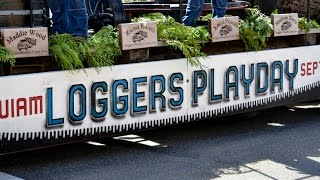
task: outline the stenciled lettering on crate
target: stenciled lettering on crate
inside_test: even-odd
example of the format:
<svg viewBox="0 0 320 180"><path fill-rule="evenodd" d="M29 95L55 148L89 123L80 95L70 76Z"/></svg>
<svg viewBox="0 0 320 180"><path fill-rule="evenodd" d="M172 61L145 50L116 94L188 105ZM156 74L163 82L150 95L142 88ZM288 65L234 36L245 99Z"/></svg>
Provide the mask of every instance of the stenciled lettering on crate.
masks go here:
<svg viewBox="0 0 320 180"><path fill-rule="evenodd" d="M272 14L272 23L274 27L274 36L283 36L298 35L299 31L298 24L298 14L296 13L292 13L290 14Z"/></svg>
<svg viewBox="0 0 320 180"><path fill-rule="evenodd" d="M240 39L239 30L239 17L235 16L233 16L231 17L215 18L209 19L209 26L211 33L212 42L218 42L225 41L238 40Z"/></svg>
<svg viewBox="0 0 320 180"><path fill-rule="evenodd" d="M120 24L119 26L120 36L121 46L122 50L126 50L144 48L153 47L157 46L158 41L157 34L157 26L156 22L147 22L145 23L134 23Z"/></svg>
<svg viewBox="0 0 320 180"><path fill-rule="evenodd" d="M24 28L8 29L4 29L1 31L2 35L3 45L9 49L13 52L16 58L29 57L48 56L49 54L48 43L48 32L47 28L43 27L38 27L40 28Z"/></svg>

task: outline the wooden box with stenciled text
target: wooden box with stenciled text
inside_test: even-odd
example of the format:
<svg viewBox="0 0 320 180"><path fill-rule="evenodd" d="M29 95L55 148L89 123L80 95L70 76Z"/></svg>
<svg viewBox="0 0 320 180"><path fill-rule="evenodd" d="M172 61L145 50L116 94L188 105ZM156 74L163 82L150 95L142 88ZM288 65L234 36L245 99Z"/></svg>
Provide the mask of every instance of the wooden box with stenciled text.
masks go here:
<svg viewBox="0 0 320 180"><path fill-rule="evenodd" d="M157 46L158 41L157 34L157 26L156 22L147 22L145 23L134 23L120 24L119 26L120 36L121 46L122 50L126 50L144 48L153 47Z"/></svg>
<svg viewBox="0 0 320 180"><path fill-rule="evenodd" d="M233 16L231 17L215 18L209 19L209 29L211 33L212 42L217 42L234 40L238 40L240 39L239 30L239 17L235 16Z"/></svg>
<svg viewBox="0 0 320 180"><path fill-rule="evenodd" d="M274 27L274 36L285 36L294 35L298 35L299 31L298 24L298 14L296 13L293 13L289 14L272 14L271 19L272 17L272 23Z"/></svg>
<svg viewBox="0 0 320 180"><path fill-rule="evenodd" d="M41 27L37 28L23 28L7 29L3 29L1 30L3 45L7 48L11 50L14 54L16 58L30 57L47 56L49 55L48 40L48 29L44 27Z"/></svg>

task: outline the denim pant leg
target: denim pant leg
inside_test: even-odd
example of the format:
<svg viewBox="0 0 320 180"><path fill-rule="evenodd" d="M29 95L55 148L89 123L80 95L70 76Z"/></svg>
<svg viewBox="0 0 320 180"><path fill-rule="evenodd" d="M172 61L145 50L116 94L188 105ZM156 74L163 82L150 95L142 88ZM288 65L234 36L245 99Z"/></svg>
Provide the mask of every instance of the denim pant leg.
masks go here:
<svg viewBox="0 0 320 180"><path fill-rule="evenodd" d="M88 21L87 16L86 5L85 0L65 0L69 2L69 6L68 18L69 16L68 23L68 33L69 33L76 36L80 36L87 37L88 27Z"/></svg>
<svg viewBox="0 0 320 180"><path fill-rule="evenodd" d="M85 37L87 36L88 26L87 15L85 3L85 0L48 0L48 4L51 11L53 15L52 16L53 25L52 30L53 33L67 33L71 34L75 36L81 36Z"/></svg>
<svg viewBox="0 0 320 180"><path fill-rule="evenodd" d="M197 20L201 14L203 8L204 2L204 0L188 0L187 9L186 8L186 13L182 20L182 23L187 26L195 26Z"/></svg>
<svg viewBox="0 0 320 180"><path fill-rule="evenodd" d="M213 17L223 17L225 14L227 9L228 1L229 0L212 0L212 11Z"/></svg>
<svg viewBox="0 0 320 180"><path fill-rule="evenodd" d="M64 16L65 16L65 10L64 12L65 7L64 0L48 0L48 5L52 13L52 19L53 23L52 30L53 33L64 33L66 32L66 28Z"/></svg>

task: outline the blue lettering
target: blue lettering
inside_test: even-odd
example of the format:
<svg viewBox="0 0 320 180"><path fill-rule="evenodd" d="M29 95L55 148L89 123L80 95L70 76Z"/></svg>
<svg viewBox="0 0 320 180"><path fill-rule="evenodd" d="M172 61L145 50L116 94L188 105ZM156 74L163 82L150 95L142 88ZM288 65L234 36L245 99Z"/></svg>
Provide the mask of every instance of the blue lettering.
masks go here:
<svg viewBox="0 0 320 180"><path fill-rule="evenodd" d="M245 95L248 96L250 95L250 86L254 79L254 64L251 64L250 67L249 79L246 78L245 67L245 65L242 65L241 68L241 81L245 88Z"/></svg>
<svg viewBox="0 0 320 180"><path fill-rule="evenodd" d="M280 91L284 90L283 89L283 65L281 61L276 61L272 63L271 68L271 92L274 92L275 90L275 84L279 84L280 85L279 90ZM275 77L276 70L277 68L279 69L279 73L280 77L278 78Z"/></svg>
<svg viewBox="0 0 320 180"><path fill-rule="evenodd" d="M169 100L171 107L177 107L181 106L184 100L184 92L183 88L179 87L175 87L174 84L175 79L178 79L178 82L183 82L183 74L181 73L173 73L170 77L170 92L173 93L177 93L179 94L179 98L178 100L174 100L174 98L170 98Z"/></svg>
<svg viewBox="0 0 320 180"><path fill-rule="evenodd" d="M257 88L257 94L265 93L267 90L269 86L268 75L268 64L264 62L262 63L258 63L257 66L257 85L256 90ZM265 75L265 81L264 81L265 83L263 87L261 87L261 74L264 69Z"/></svg>
<svg viewBox="0 0 320 180"><path fill-rule="evenodd" d="M69 91L69 120L74 123L77 123L83 121L86 116L86 90L85 86L81 84L77 84L72 86L71 87ZM76 115L74 111L74 96L76 92L79 92L80 94L80 103L81 111L79 115Z"/></svg>
<svg viewBox="0 0 320 180"><path fill-rule="evenodd" d="M96 97L96 94L98 90L100 90L102 94L106 94L108 86L106 82L94 82L91 88L91 115L92 119L97 120L104 120L106 115L108 111L108 103L107 105L108 99L106 98L99 99L97 101ZM98 104L98 106L102 107L102 111L101 112L97 112L96 106L97 108L96 100Z"/></svg>
<svg viewBox="0 0 320 180"><path fill-rule="evenodd" d="M138 99L140 98L144 98L145 96L145 92L138 92L138 84L142 83L146 83L147 81L147 77L141 77L137 78L133 78L132 97L132 109L133 107L132 113L137 113L146 112L147 110L147 106L138 106Z"/></svg>
<svg viewBox="0 0 320 180"><path fill-rule="evenodd" d="M294 79L298 72L298 59L295 59L294 62L293 72L291 74L289 71L289 60L286 60L286 71L285 69L286 75L289 79L289 88L290 90L294 89Z"/></svg>
<svg viewBox="0 0 320 180"><path fill-rule="evenodd" d="M156 100L158 97L161 101L161 110L165 110L166 108L166 99L164 95L163 94L165 91L166 86L165 85L165 79L163 75L156 75L151 77L151 109L149 110L154 111L156 110ZM158 92L156 92L155 86L156 88L156 84L157 80L159 82L161 86L161 90Z"/></svg>
<svg viewBox="0 0 320 180"><path fill-rule="evenodd" d="M127 113L129 104L128 99L128 95L118 97L117 90L118 87L121 86L123 87L123 91L128 91L128 84L127 80L123 79L119 80L117 80L113 82L112 89L112 109L112 113L117 116L125 115ZM120 109L117 107L118 103L120 103L123 105L122 109Z"/></svg>
<svg viewBox="0 0 320 180"><path fill-rule="evenodd" d="M203 94L204 91L207 87L207 73L203 70L197 70L199 71L194 71L193 74L193 105L197 105L198 103L198 98L199 94ZM198 87L199 82L199 78L203 79L202 80L202 84L199 86Z"/></svg>
<svg viewBox="0 0 320 180"><path fill-rule="evenodd" d="M59 125L63 125L64 123L64 118L53 119L53 106L52 93L53 95L52 91L52 88L47 88L47 127L55 126Z"/></svg>
<svg viewBox="0 0 320 180"><path fill-rule="evenodd" d="M209 82L210 86L210 98L209 102L218 101L222 99L222 94L219 94L215 95L214 88L215 88L214 73L214 69L209 70L211 71L210 74L210 82L209 80L210 84Z"/></svg>
<svg viewBox="0 0 320 180"><path fill-rule="evenodd" d="M239 81L238 68L236 66L233 66L229 67L226 73L225 80L225 91L226 89L225 98L228 99L229 99L230 88L235 89L234 98L235 99L237 99L239 96L239 88L238 81ZM233 73L234 75L234 82L230 82L230 74Z"/></svg>

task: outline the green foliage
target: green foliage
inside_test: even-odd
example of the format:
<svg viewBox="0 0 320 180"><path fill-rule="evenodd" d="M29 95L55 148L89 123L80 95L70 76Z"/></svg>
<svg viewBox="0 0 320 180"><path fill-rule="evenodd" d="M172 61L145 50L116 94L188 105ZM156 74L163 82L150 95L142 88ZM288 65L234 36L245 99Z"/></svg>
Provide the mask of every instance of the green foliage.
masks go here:
<svg viewBox="0 0 320 180"><path fill-rule="evenodd" d="M0 45L0 62L6 63L10 63L11 66L14 66L16 61L15 62L14 54L8 49Z"/></svg>
<svg viewBox="0 0 320 180"><path fill-rule="evenodd" d="M261 12L257 7L253 8L248 8L246 11L248 15L245 20L241 21L240 24L240 37L241 39L244 43L247 50L251 50L258 51L266 47L266 43L267 39L273 32L273 27L271 23L271 18L262 13Z"/></svg>
<svg viewBox="0 0 320 180"><path fill-rule="evenodd" d="M49 41L49 46L50 52L54 57L59 67L65 70L70 70L81 69L86 66L93 67L111 66L115 62L113 61L117 56L121 55L121 52L119 44L119 39L118 35L114 30L112 26L108 26L103 28L97 33L91 37L87 39L82 38L73 36L69 34L57 34L50 36Z"/></svg>
<svg viewBox="0 0 320 180"><path fill-rule="evenodd" d="M108 26L104 27L98 32L94 35L88 39L88 46L91 47L91 51L87 51L88 55L87 58L85 55L85 57L87 64L91 67L112 66L114 63L114 59L121 55L121 50L119 40L118 32L115 32L112 26Z"/></svg>
<svg viewBox="0 0 320 180"><path fill-rule="evenodd" d="M207 21L212 18L212 14L210 13L204 16L202 16L198 19L201 21Z"/></svg>
<svg viewBox="0 0 320 180"><path fill-rule="evenodd" d="M73 36L69 34L56 34L49 37L49 49L51 54L53 54L54 58L57 62L58 66L64 70L72 70L81 68L85 68L84 67L81 57L80 59L79 49L80 45L79 47L80 42L85 41Z"/></svg>
<svg viewBox="0 0 320 180"><path fill-rule="evenodd" d="M308 20L307 18L303 17L302 17L298 19L298 25L299 29L303 29L307 31L308 31L313 28L320 28L320 26L317 22L316 20Z"/></svg>
<svg viewBox="0 0 320 180"><path fill-rule="evenodd" d="M278 9L274 9L271 14L279 14L279 13Z"/></svg>
<svg viewBox="0 0 320 180"><path fill-rule="evenodd" d="M156 21L157 23L158 38L168 44L172 48L181 50L184 55L192 66L201 66L200 57L204 57L207 55L201 51L202 46L198 42L208 42L210 38L210 35L207 28L201 26L199 27L191 27L185 26L180 23L176 22L173 18L169 16L165 16L160 13L153 13L145 15L138 18L133 19L134 22L145 22Z"/></svg>

